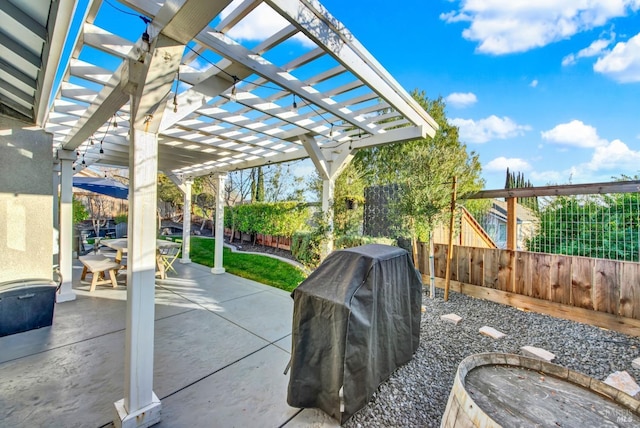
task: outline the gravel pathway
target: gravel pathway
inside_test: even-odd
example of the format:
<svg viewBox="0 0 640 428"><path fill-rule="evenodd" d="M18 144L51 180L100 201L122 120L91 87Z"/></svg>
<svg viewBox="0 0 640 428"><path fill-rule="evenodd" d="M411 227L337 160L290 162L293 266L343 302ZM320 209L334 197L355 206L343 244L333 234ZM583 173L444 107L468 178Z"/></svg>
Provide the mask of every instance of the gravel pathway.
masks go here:
<svg viewBox="0 0 640 428"><path fill-rule="evenodd" d="M420 346L412 361L398 370L380 386L369 405L351 418L344 426L349 428L392 427L439 427L459 363L468 355L484 352L499 352L520 353L520 347L528 345L544 348L556 355L555 363L603 380L612 372L625 370L640 383L640 370L632 368L632 359L640 357L640 338L633 337L579 323L519 310L508 306L473 298L454 292L450 293L449 302L444 302L442 290L438 289L436 299L431 299L425 296L423 300L427 310L422 316ZM495 340L481 334L477 331L486 324L508 335L503 339ZM439 316L454 313L464 318L458 325L442 321Z"/></svg>

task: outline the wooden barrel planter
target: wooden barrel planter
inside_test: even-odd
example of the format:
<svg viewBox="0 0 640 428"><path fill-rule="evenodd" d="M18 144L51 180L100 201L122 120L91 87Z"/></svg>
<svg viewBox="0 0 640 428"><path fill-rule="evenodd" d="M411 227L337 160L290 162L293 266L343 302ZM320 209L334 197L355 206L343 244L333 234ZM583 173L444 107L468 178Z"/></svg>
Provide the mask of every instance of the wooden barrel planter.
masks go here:
<svg viewBox="0 0 640 428"><path fill-rule="evenodd" d="M459 365L440 428L541 426L580 427L612 426L631 427L640 426L640 402L627 394L598 380L560 366L536 359L513 354L488 353L468 356Z"/></svg>

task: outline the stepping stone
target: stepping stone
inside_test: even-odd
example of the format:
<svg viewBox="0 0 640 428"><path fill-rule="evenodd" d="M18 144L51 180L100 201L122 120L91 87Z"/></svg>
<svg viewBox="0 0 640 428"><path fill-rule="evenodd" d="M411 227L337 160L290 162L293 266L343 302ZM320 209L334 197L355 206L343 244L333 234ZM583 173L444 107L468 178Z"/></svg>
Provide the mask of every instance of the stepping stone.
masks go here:
<svg viewBox="0 0 640 428"><path fill-rule="evenodd" d="M443 315L441 316L441 320L445 321L450 322L456 325L462 320L462 317L452 313L452 314Z"/></svg>
<svg viewBox="0 0 640 428"><path fill-rule="evenodd" d="M632 361L632 367L636 369L640 369L640 358L637 358Z"/></svg>
<svg viewBox="0 0 640 428"><path fill-rule="evenodd" d="M422 313L426 312L426 307L427 306L423 305L421 307L421 312L424 312Z"/></svg>
<svg viewBox="0 0 640 428"><path fill-rule="evenodd" d="M554 354L544 349L531 346L525 346L521 348L521 350L523 355L528 357L537 358L545 361L550 362L555 358Z"/></svg>
<svg viewBox="0 0 640 428"><path fill-rule="evenodd" d="M497 340L502 338L506 336L507 335L499 331L492 327L486 326L484 326L479 329L479 332L484 335L485 335Z"/></svg>
<svg viewBox="0 0 640 428"><path fill-rule="evenodd" d="M616 371L608 376L605 380L604 383L609 385L624 392L632 397L639 393L640 393L640 386L636 383L634 379L628 372L624 371Z"/></svg>

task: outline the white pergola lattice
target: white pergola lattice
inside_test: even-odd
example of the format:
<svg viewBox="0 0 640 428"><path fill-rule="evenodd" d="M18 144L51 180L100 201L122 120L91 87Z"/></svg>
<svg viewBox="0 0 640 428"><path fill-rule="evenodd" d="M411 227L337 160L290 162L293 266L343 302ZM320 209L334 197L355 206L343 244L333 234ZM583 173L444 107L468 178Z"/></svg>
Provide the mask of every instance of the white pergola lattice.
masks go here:
<svg viewBox="0 0 640 428"><path fill-rule="evenodd" d="M122 1L116 5L124 11L114 10L112 0L108 3L94 1L85 18L46 124L46 129L54 134L56 149L76 150L87 166L94 164L129 167L130 92L137 83L126 75L128 62L151 61L159 34L182 45L179 59L172 58L173 65L162 70L159 80L146 80L153 87L147 111L140 111L141 116L153 115L159 143L158 168L169 176L189 177L311 157L319 166L358 148L425 137L434 133L435 123L337 20L316 1L279 0L231 2L227 1ZM230 38L234 28L251 19L251 14L281 17L282 28L250 43ZM140 28L135 40L118 33L113 19L103 19L104 25L96 25L102 15L107 13L131 20ZM144 22L123 12L139 14L151 20L148 30L150 45L143 41ZM327 176L326 166L321 166L321 175ZM109 69L104 64L120 64ZM292 110L294 101L299 109Z"/></svg>

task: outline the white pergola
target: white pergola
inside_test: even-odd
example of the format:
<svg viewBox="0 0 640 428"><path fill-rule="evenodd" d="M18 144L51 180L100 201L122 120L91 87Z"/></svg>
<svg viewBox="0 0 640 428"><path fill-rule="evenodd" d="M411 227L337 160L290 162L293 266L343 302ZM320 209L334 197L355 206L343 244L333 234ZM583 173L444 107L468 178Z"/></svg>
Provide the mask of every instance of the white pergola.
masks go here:
<svg viewBox="0 0 640 428"><path fill-rule="evenodd" d="M60 202L60 264L64 281L58 301L74 299L71 287L71 179L74 169L96 165L128 168L130 176L129 204L128 293L124 399L116 403L118 426L148 426L159 421L160 403L152 390L157 174L159 170L171 178L184 193L185 207L190 207L192 178L212 174L218 177L218 208L216 216L216 236L222 236L222 189L227 172L310 157L323 180L323 210L330 214L335 179L360 148L434 136L437 124L334 16L316 0L104 0L90 1L68 60L58 89L51 98L34 122L53 134L54 161L59 164ZM272 30L251 41L233 38L235 29L254 23L257 15L270 21ZM213 273L222 273L222 239L217 239ZM183 262L189 262L188 234L191 226L185 223ZM64 0L55 3L72 4Z"/></svg>

